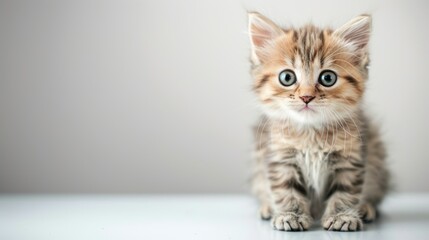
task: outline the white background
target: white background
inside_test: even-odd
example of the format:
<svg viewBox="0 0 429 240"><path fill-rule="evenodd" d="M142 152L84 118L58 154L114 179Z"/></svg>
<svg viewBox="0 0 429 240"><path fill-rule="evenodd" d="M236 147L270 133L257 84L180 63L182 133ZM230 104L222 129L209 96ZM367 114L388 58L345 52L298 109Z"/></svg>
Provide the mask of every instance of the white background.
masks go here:
<svg viewBox="0 0 429 240"><path fill-rule="evenodd" d="M250 90L249 57L246 10L260 11L285 27L291 24L298 26L310 21L322 26L338 27L353 17L362 13L373 14L373 33L371 41L372 60L366 107L380 124L389 149L389 162L397 192L429 191L428 161L429 139L427 93L429 86L428 69L429 38L428 17L429 1L349 1L335 0L313 1L233 1L225 0L209 1L171 0L149 1L0 1L0 192L57 193L225 193L246 191L252 138L250 128L256 122L258 114L253 96Z"/></svg>

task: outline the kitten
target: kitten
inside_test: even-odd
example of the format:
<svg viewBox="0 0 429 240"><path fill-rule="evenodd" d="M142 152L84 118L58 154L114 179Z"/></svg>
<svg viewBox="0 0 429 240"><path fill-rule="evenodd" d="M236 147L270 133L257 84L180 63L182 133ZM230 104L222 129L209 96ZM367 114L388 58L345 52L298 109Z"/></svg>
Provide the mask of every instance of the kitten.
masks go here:
<svg viewBox="0 0 429 240"><path fill-rule="evenodd" d="M263 219L272 219L273 229L289 231L308 230L312 224L314 218L321 218L321 224L325 230L352 231L363 229L362 221L367 222L373 221L376 216L376 208L386 193L388 184L388 172L385 166L385 150L376 128L369 121L363 112L361 104L368 75L368 46L371 24L371 17L367 15L358 16L338 29L323 29L310 25L299 28L289 28L283 29L259 13L249 13L249 30L251 45L252 74L254 79L253 89L263 110L262 121L255 130L256 145L255 156L255 172L252 179L253 189L260 201L260 214Z"/></svg>

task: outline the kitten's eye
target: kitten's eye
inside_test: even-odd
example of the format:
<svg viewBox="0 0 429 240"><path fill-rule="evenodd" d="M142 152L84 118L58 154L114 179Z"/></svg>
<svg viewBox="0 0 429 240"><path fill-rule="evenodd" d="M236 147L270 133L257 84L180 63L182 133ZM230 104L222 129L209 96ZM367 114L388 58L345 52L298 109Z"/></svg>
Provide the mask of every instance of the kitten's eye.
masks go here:
<svg viewBox="0 0 429 240"><path fill-rule="evenodd" d="M279 75L279 79L280 83L284 86L289 86L293 85L296 81L296 77L293 71L291 70L283 70Z"/></svg>
<svg viewBox="0 0 429 240"><path fill-rule="evenodd" d="M330 87L334 85L335 84L337 80L337 76L333 71L329 70L326 70L322 72L319 77L318 82L322 85L326 87Z"/></svg>

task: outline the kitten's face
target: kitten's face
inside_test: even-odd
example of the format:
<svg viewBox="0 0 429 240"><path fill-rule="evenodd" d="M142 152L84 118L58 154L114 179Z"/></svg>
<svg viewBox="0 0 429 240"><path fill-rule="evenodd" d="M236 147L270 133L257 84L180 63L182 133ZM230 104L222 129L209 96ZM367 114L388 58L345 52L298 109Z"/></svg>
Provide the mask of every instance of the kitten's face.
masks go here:
<svg viewBox="0 0 429 240"><path fill-rule="evenodd" d="M358 107L364 90L364 85L367 75L367 66L368 62L367 49L370 27L370 16L359 17L335 31L328 29L319 29L310 25L297 29L281 29L268 19L259 14L251 13L250 18L250 29L252 48L253 75L255 80L254 89L266 113L273 117L277 117L281 119L290 119L303 125L319 126L334 121L339 121L352 115Z"/></svg>

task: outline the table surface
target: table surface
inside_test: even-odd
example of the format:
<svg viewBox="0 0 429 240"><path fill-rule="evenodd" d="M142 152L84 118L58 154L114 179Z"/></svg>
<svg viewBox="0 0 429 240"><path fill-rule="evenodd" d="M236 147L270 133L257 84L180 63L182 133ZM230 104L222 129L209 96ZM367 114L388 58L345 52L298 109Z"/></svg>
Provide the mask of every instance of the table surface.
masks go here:
<svg viewBox="0 0 429 240"><path fill-rule="evenodd" d="M386 199L381 208L382 216L377 222L366 226L364 231L356 232L336 232L324 231L318 224L308 231L304 232L282 232L273 230L268 222L260 220L256 213L257 206L255 201L252 197L245 195L0 195L0 239L62 239L128 239L150 240L155 239L197 239L210 240L235 239L240 240L263 239L366 239L429 239L429 194L409 194L405 195L393 194Z"/></svg>

